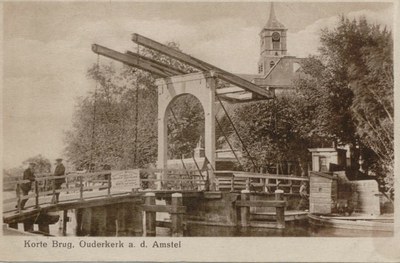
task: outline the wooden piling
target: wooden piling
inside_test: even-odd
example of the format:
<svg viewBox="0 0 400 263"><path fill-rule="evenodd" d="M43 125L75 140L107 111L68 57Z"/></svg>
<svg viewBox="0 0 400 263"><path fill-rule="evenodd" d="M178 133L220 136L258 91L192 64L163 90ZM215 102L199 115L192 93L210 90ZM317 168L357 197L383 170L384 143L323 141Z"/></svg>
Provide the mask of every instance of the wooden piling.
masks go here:
<svg viewBox="0 0 400 263"><path fill-rule="evenodd" d="M82 220L82 224L81 235L84 236L89 236L91 235L92 223L92 208L90 207L88 207L83 209Z"/></svg>
<svg viewBox="0 0 400 263"><path fill-rule="evenodd" d="M47 223L39 223L38 226L39 231L45 233L49 234L50 232L49 224ZM25 225L24 226L25 228Z"/></svg>
<svg viewBox="0 0 400 263"><path fill-rule="evenodd" d="M142 210L138 204L134 204L132 211L133 221L133 235L136 236L143 236L143 217Z"/></svg>
<svg viewBox="0 0 400 263"><path fill-rule="evenodd" d="M19 230L18 229L18 223L11 223L7 225L10 226L8 227L15 229Z"/></svg>
<svg viewBox="0 0 400 263"><path fill-rule="evenodd" d="M241 212L241 226L244 227L248 227L249 225L250 211L250 207L248 206L243 206L240 208ZM242 190L241 193L241 200L245 201L250 199L250 191L248 190Z"/></svg>
<svg viewBox="0 0 400 263"><path fill-rule="evenodd" d="M183 235L183 218L184 214L181 212L176 212L171 212L171 235L174 237L182 237ZM173 193L172 196L171 201L171 205L174 207L182 206L183 205L182 194L180 193Z"/></svg>
<svg viewBox="0 0 400 263"><path fill-rule="evenodd" d="M285 207L283 206L280 206L276 207L276 212L277 228L281 229L285 228L285 217L284 213ZM277 201L281 201L284 200L284 191L282 190L275 190L275 198Z"/></svg>
<svg viewBox="0 0 400 263"><path fill-rule="evenodd" d="M146 211L146 236L155 236L156 234L156 212ZM145 204L148 205L154 205L156 204L155 199L155 194L153 193L146 193L145 196Z"/></svg>
<svg viewBox="0 0 400 263"><path fill-rule="evenodd" d="M26 232L33 232L34 230L34 224L32 220L27 220L23 222L24 230ZM40 224L39 226L39 230L41 231L40 228ZM48 227L48 224L47 225Z"/></svg>
<svg viewBox="0 0 400 263"><path fill-rule="evenodd" d="M99 208L100 211L97 213L98 227L98 236L107 236L107 207L103 207L105 206Z"/></svg>
<svg viewBox="0 0 400 263"><path fill-rule="evenodd" d="M39 207L39 192L38 181L35 181L35 208L38 209Z"/></svg>
<svg viewBox="0 0 400 263"><path fill-rule="evenodd" d="M67 230L68 214L68 210L64 210L63 212L62 227L62 235L65 236L66 236Z"/></svg>

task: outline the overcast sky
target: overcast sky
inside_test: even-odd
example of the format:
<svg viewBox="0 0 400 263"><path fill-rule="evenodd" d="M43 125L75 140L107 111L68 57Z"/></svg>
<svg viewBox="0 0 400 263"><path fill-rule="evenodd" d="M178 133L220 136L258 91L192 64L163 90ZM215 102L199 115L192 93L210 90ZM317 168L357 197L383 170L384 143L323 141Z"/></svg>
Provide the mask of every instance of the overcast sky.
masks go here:
<svg viewBox="0 0 400 263"><path fill-rule="evenodd" d="M256 73L259 54L259 32L267 21L270 4L265 2L249 3L140 3L107 1L109 2L52 2L16 2L3 4L3 56L3 155L4 167L8 168L20 165L24 160L39 153L52 160L62 155L64 131L70 129L76 98L94 89L94 84L86 79L86 69L96 61L96 56L91 50L91 44L96 43L120 51L135 50L137 46L130 41L131 33L138 33L160 42L175 41L179 43L183 51L226 70L236 73ZM303 57L316 52L319 45L318 35L322 27L332 27L340 14L356 17L363 15L370 21L392 27L393 8L391 3L291 3L277 2L275 8L277 17L288 29L288 54ZM110 61L105 58L100 58L100 63Z"/></svg>

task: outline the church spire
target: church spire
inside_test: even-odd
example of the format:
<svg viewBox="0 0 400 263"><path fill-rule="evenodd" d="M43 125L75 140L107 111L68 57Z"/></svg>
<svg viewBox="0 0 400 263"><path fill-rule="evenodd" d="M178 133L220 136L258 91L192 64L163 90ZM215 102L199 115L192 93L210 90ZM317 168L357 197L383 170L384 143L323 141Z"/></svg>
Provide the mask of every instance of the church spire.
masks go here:
<svg viewBox="0 0 400 263"><path fill-rule="evenodd" d="M274 3L272 2L271 1L270 12L270 13L268 21L264 28L269 29L285 29L285 26L277 20L275 13L274 7Z"/></svg>

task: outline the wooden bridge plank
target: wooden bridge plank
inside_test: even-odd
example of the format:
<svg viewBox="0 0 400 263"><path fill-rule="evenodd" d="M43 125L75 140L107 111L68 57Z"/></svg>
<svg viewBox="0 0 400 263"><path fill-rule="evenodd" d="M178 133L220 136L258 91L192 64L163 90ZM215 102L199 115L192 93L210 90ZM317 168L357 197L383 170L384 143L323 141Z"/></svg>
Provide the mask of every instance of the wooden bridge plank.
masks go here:
<svg viewBox="0 0 400 263"><path fill-rule="evenodd" d="M236 202L236 206L243 207L285 207L286 205L286 201L262 201L256 200L252 201L244 200L239 200L237 201Z"/></svg>

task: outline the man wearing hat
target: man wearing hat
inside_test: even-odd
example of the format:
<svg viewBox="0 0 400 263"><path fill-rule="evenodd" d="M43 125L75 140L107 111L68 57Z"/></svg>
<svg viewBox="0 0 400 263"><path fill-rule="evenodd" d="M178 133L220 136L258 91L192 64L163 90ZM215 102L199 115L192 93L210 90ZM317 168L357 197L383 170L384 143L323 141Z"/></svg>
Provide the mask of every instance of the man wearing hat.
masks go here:
<svg viewBox="0 0 400 263"><path fill-rule="evenodd" d="M24 170L23 176L23 180L29 180L29 182L22 183L19 188L23 191L22 192L23 197L27 196L30 190L31 190L32 184L35 180L34 169L36 165L36 163L32 162L30 162L28 168ZM28 199L23 199L22 201L21 199L20 205L21 209L24 209L24 207ZM16 205L16 208L18 208L18 205Z"/></svg>
<svg viewBox="0 0 400 263"><path fill-rule="evenodd" d="M63 159L59 158L57 159L56 160L56 167L54 172L54 176L64 176L65 174L65 168L62 162L62 160ZM65 178L62 178L58 179L54 179L55 188L56 190L61 189L61 185L65 182ZM54 203L58 203L60 193L55 193L55 200L53 196L53 198L52 202Z"/></svg>

